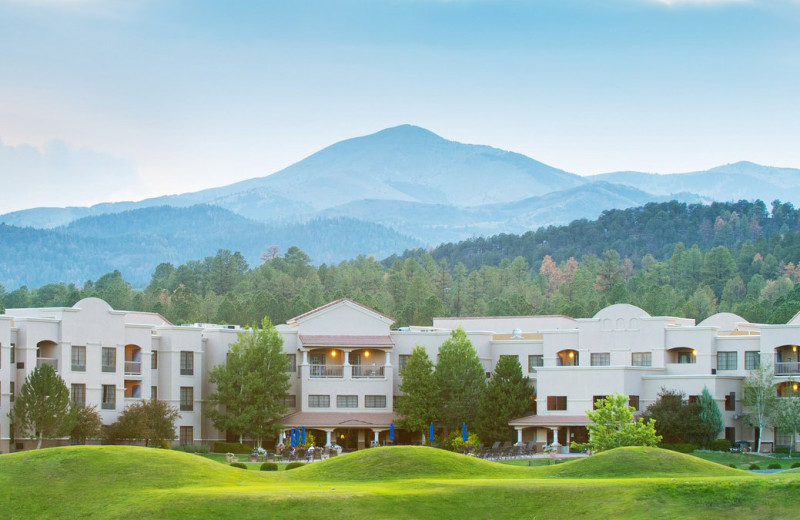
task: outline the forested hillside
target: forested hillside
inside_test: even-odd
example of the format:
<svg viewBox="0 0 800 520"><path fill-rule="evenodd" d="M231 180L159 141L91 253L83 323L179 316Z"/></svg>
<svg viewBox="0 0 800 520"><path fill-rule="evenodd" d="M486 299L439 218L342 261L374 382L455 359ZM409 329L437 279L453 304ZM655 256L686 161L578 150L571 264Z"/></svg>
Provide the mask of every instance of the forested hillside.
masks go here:
<svg viewBox="0 0 800 520"><path fill-rule="evenodd" d="M770 212L762 202L701 205L689 205L673 202L605 213L596 221L577 221L567 226L547 228L521 236L505 235L446 245L431 251L413 250L400 257L380 261L364 256L338 264L315 267L307 254L294 246L283 252L274 249L252 268L241 254L221 249L216 255L178 265L159 264L145 290L135 292L117 271L83 286L52 284L33 290L0 291L5 307L71 305L84 296L104 297L116 309L158 311L176 323L207 322L254 324L267 314L276 324L336 298L349 297L395 317L398 325L431 323L433 315L466 315L565 314L576 317L589 317L608 304L625 302L638 305L654 315L680 315L700 320L719 311L731 311L755 322L784 323L800 309L800 214L791 204L773 203Z"/></svg>

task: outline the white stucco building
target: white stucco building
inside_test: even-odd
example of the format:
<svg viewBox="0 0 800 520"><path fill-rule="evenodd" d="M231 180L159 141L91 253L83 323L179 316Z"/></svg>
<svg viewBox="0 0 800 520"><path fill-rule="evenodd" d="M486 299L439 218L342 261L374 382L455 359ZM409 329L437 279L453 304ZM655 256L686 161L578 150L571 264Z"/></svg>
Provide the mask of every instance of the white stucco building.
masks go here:
<svg viewBox="0 0 800 520"><path fill-rule="evenodd" d="M754 428L746 423L742 406L742 382L748 370L762 359L775 364L778 396L796 394L800 371L797 349L800 342L800 317L785 325L756 325L731 314L717 314L698 324L686 318L654 317L631 305L612 305L588 320L556 316L436 318L432 327L391 328L394 319L343 298L278 325L290 363L289 413L283 421L287 427L304 427L313 433L318 444L334 441L352 449L387 440L390 424L398 419L392 408L401 383L397 372L416 345L424 346L435 362L439 347L457 326L465 329L489 375L502 355L516 356L535 387L537 397L529 415L511 421L519 440L566 444L586 438L585 413L597 397L619 392L630 396L632 405L643 411L663 387L696 396L707 386L723 411L726 438L755 440ZM182 412L176 426L177 443L200 443L226 439L201 413L212 390L205 376L214 365L224 363L229 344L236 340L239 328L217 325L174 326L158 314L112 310L104 301L88 297L71 308L8 309L0 318L0 453L31 446L31 441L12 437L8 416L14 395L36 365L52 364L65 381L75 401L98 407L106 424L114 422L127 403L154 397L168 402ZM793 441L785 435L767 429L764 440L781 446ZM419 442L419 438L397 429L398 442Z"/></svg>

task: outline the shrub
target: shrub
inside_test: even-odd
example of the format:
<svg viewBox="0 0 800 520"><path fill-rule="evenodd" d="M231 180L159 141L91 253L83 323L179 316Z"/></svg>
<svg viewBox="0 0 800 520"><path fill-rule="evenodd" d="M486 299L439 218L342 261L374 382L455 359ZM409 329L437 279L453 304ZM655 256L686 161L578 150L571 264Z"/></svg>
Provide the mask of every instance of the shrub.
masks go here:
<svg viewBox="0 0 800 520"><path fill-rule="evenodd" d="M451 451L461 452L464 445L471 445L475 447L480 444L480 440L477 434L468 431L467 443L463 442L462 432L460 428L453 431L443 440L442 445L443 448Z"/></svg>
<svg viewBox="0 0 800 520"><path fill-rule="evenodd" d="M173 446L173 450L186 452L189 453L209 453L209 448L204 445L184 444Z"/></svg>
<svg viewBox="0 0 800 520"><path fill-rule="evenodd" d="M789 449L791 449L787 446L780 446L775 448L774 453L777 454L783 454L788 455L789 453Z"/></svg>
<svg viewBox="0 0 800 520"><path fill-rule="evenodd" d="M731 463L727 465L730 467L735 469L738 467L735 464Z"/></svg>
<svg viewBox="0 0 800 520"><path fill-rule="evenodd" d="M770 463L767 468L768 469L782 469L782 466L778 463Z"/></svg>
<svg viewBox="0 0 800 520"><path fill-rule="evenodd" d="M681 453L690 453L695 450L699 449L699 445L691 443L659 443L658 447L674 451Z"/></svg>
<svg viewBox="0 0 800 520"><path fill-rule="evenodd" d="M247 470L247 466L243 463L239 462L234 462L229 464L232 467L243 469Z"/></svg>
<svg viewBox="0 0 800 520"><path fill-rule="evenodd" d="M292 462L288 464L287 465L285 469L288 470L289 470L304 466L305 464L306 463L298 462Z"/></svg>
<svg viewBox="0 0 800 520"><path fill-rule="evenodd" d="M213 452L218 453L226 453L245 454L249 454L252 450L252 448L246 445L239 443L219 442L215 442L213 446Z"/></svg>
<svg viewBox="0 0 800 520"><path fill-rule="evenodd" d="M759 470L761 469L759 465L755 463L751 463L748 468L750 470Z"/></svg>
<svg viewBox="0 0 800 520"><path fill-rule="evenodd" d="M272 462L264 462L260 467L260 471L276 471L278 470L278 466L276 463Z"/></svg>
<svg viewBox="0 0 800 520"><path fill-rule="evenodd" d="M725 439L716 439L709 444L709 449L713 451L722 451L727 452L731 449L731 444L729 440Z"/></svg>
<svg viewBox="0 0 800 520"><path fill-rule="evenodd" d="M800 462L796 462L791 465L791 468L800 468Z"/></svg>

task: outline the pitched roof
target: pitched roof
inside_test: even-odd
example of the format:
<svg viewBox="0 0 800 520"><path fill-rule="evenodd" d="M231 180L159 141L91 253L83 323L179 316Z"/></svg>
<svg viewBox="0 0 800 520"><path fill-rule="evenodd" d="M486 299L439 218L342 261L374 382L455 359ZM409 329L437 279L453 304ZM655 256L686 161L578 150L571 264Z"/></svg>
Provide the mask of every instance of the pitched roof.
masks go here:
<svg viewBox="0 0 800 520"><path fill-rule="evenodd" d="M510 426L557 427L566 426L585 426L591 422L585 415L576 416L556 415L531 415L514 419L508 422Z"/></svg>
<svg viewBox="0 0 800 520"><path fill-rule="evenodd" d="M347 335L301 335L299 337L300 341L304 347L315 346L321 346L325 347L332 346L363 346L390 347L394 345L390 336L369 336Z"/></svg>
<svg viewBox="0 0 800 520"><path fill-rule="evenodd" d="M301 320L311 315L327 309L345 302L348 302L364 309L370 312L384 317L394 322L394 318L391 317L377 311L360 303L348 298L341 298L316 308L293 318L287 320L287 324Z"/></svg>
<svg viewBox="0 0 800 520"><path fill-rule="evenodd" d="M332 427L337 428L360 427L371 428L369 427L388 428L392 422L400 419L400 416L393 412L370 412L366 413L354 412L295 412L284 417L282 421L286 427Z"/></svg>

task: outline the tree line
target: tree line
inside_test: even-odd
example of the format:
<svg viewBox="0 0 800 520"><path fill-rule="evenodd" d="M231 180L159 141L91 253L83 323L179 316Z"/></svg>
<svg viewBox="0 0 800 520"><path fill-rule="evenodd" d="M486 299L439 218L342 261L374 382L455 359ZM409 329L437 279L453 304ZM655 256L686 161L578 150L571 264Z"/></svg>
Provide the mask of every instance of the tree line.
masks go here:
<svg viewBox="0 0 800 520"><path fill-rule="evenodd" d="M736 313L753 322L786 323L800 308L800 217L791 204L774 203L770 213L760 201L701 206L671 202L627 210L607 211L597 221L577 221L567 226L553 227L520 236L506 235L442 246L429 251L417 250L381 261L365 256L336 264L314 265L308 254L294 246L285 251L265 246L260 264L251 267L241 253L221 249L216 255L178 265L165 262L157 266L146 288L135 291L118 270L79 286L63 283L6 291L0 286L0 300L4 307L70 306L83 297L98 296L117 309L158 312L174 323L259 323L266 315L276 324L333 300L347 296L395 318L397 326L431 324L434 316L561 314L588 318L607 305L630 302L653 315L678 315L701 320L719 311Z"/></svg>

